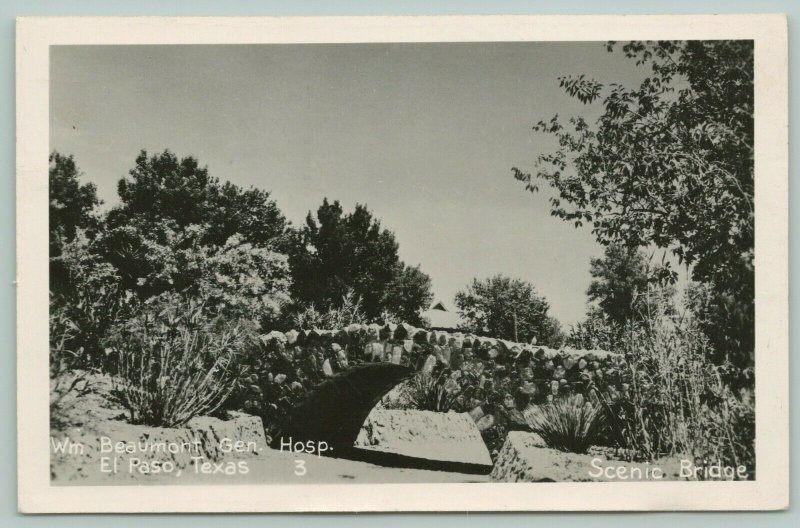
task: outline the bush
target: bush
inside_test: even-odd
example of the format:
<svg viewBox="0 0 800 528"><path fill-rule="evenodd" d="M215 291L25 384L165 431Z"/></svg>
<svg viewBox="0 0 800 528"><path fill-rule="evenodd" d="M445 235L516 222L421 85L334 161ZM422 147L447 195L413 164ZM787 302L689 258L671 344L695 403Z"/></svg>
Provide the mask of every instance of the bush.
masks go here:
<svg viewBox="0 0 800 528"><path fill-rule="evenodd" d="M412 409L439 412L465 412L469 410L469 403L472 396L476 391L477 387L475 378L470 374L460 370L452 371L446 368L438 368L429 373L422 371L409 380L404 389L408 403L408 407Z"/></svg>
<svg viewBox="0 0 800 528"><path fill-rule="evenodd" d="M240 325L219 319L209 319L200 301L168 297L148 305L139 315L129 319L110 340L116 359L112 376L113 383L112 398L129 410L131 423L165 427L181 426L197 415L212 413L226 400L233 388L237 377L235 358L243 343L246 332Z"/></svg>
<svg viewBox="0 0 800 528"><path fill-rule="evenodd" d="M314 369L303 369L303 362L288 353L283 342L279 339L273 339L268 335L248 339L237 361L239 375L234 385L233 392L223 406L228 409L243 411L261 418L268 440L272 439L288 414L307 394L307 389L323 380L322 373Z"/></svg>
<svg viewBox="0 0 800 528"><path fill-rule="evenodd" d="M556 398L553 402L534 407L526 416L528 424L535 433L539 434L548 446L558 450L579 453L585 453L591 445L596 445L603 436L606 426L606 421L603 408L586 401L579 395L572 395L567 397Z"/></svg>

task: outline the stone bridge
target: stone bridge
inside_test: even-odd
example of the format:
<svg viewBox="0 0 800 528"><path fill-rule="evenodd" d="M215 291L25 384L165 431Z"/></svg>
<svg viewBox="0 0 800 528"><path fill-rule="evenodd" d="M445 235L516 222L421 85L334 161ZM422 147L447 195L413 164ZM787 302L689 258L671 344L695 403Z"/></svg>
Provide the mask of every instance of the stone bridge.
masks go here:
<svg viewBox="0 0 800 528"><path fill-rule="evenodd" d="M397 385L422 370L431 370L436 366L471 373L478 382L479 396L474 402L477 407L503 406L502 399L522 395L523 402L540 403L563 391L580 392L591 397L601 391L605 394L627 390L619 371L623 361L619 354L598 350L557 349L456 332L430 331L406 324L366 325L355 324L339 330L322 330L273 332L261 337L268 351L284 359L285 369L306 375L303 400L291 409L277 428L272 445L277 448L291 437L292 442L323 441L332 447L334 456L341 456L352 447L365 420L375 405ZM473 409L475 419L492 415L484 409Z"/></svg>

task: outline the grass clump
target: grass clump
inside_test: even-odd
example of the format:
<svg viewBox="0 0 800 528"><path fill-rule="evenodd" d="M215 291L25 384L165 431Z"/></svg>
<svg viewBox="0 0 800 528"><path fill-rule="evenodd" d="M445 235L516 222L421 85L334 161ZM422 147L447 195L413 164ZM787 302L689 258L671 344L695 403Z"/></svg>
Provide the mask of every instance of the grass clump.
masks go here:
<svg viewBox="0 0 800 528"><path fill-rule="evenodd" d="M599 406L586 401L579 394L558 398L549 403L533 407L526 417L529 426L536 433L552 448L567 452L584 453L593 445L597 444L603 437L606 427L606 421L603 409Z"/></svg>

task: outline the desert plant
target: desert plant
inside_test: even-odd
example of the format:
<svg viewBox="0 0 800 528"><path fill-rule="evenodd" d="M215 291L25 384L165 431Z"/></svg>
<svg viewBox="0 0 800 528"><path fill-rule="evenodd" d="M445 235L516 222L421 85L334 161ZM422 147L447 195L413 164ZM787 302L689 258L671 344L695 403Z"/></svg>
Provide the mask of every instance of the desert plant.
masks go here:
<svg viewBox="0 0 800 528"><path fill-rule="evenodd" d="M410 379L404 388L409 407L413 409L440 412L447 412L451 411L462 412L468 411L468 404L472 396L477 390L477 381L474 376L464 371L438 367L431 372L420 372Z"/></svg>
<svg viewBox="0 0 800 528"><path fill-rule="evenodd" d="M200 301L168 298L127 321L111 341L116 358L113 380L112 398L125 407L130 414L130 422L154 426L173 427L183 425L196 415L212 413L224 402L233 388L237 373L235 358L243 342L244 330L236 323L208 319Z"/></svg>
<svg viewBox="0 0 800 528"><path fill-rule="evenodd" d="M532 408L531 412L526 413L526 420L533 431L540 435L548 446L563 451L579 453L585 453L590 446L595 445L602 436L606 425L605 415L602 407L587 401L580 395L571 395L566 397L556 398L552 402Z"/></svg>

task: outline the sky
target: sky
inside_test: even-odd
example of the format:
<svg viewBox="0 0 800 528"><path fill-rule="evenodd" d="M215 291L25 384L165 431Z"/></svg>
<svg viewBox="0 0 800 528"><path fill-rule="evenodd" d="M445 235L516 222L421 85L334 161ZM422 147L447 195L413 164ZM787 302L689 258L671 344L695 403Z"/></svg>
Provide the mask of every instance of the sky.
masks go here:
<svg viewBox="0 0 800 528"><path fill-rule="evenodd" d="M268 190L288 219L297 226L327 198L340 201L347 212L357 203L365 204L397 238L401 260L431 275L435 297L453 306L453 296L473 279L502 274L528 281L551 303L551 314L567 326L581 320L586 308L590 258L603 255L588 227L578 228L550 215L547 186L533 195L512 177L512 167L530 170L537 155L553 149L553 140L530 129L538 120L575 115L596 119L600 108L582 105L559 89L558 76L583 73L602 82L635 83L644 73L619 53L607 53L604 43L432 43L170 46L59 46L51 48L50 87L50 149L74 156L85 180L95 183L106 208L117 203L116 184L133 166L140 149L153 153L169 149L180 157L192 155L219 180Z"/></svg>

